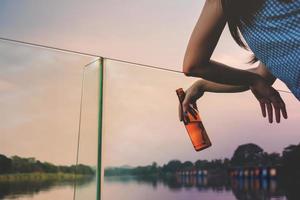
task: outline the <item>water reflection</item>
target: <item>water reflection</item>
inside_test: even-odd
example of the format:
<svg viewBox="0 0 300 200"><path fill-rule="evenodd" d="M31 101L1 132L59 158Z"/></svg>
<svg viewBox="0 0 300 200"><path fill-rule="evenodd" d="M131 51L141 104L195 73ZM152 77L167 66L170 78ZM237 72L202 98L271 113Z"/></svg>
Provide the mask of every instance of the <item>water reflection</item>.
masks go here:
<svg viewBox="0 0 300 200"><path fill-rule="evenodd" d="M252 178L250 179L232 179L231 182L232 190L236 198L240 200L247 200L266 199L270 199L274 197L278 198L279 197L284 197L285 195L284 190L278 186L278 181L274 179L265 179Z"/></svg>
<svg viewBox="0 0 300 200"><path fill-rule="evenodd" d="M243 200L260 200L277 199L300 200L300 181L295 181L291 182L281 178L276 179L274 178L232 178L228 176L217 177L197 176L182 176L178 175L176 176L164 177L160 178L152 177L136 177L132 176L114 177L105 177L105 183L112 183L116 182L125 184L135 183L140 186L143 185L147 185L151 187L158 192L157 188L161 186L166 186L172 191L179 191L179 192L183 189L196 188L199 193L203 192L208 191L216 193L223 193L232 191L233 196L232 199Z"/></svg>
<svg viewBox="0 0 300 200"><path fill-rule="evenodd" d="M0 199L13 198L17 196L19 197L26 196L36 196L40 193L42 192L54 190L55 188L68 187L73 188L74 186L74 181L61 181L47 180L41 181L35 180L37 181L28 181L6 182L0 182ZM94 176L88 176L86 177L81 179L76 183L78 187L83 187L88 184L94 180Z"/></svg>

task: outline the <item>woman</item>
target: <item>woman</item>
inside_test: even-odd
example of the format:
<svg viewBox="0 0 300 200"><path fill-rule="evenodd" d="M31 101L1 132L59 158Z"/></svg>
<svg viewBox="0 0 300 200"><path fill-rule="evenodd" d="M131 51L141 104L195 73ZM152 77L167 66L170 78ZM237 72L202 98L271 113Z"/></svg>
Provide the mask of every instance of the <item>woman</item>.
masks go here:
<svg viewBox="0 0 300 200"><path fill-rule="evenodd" d="M185 75L190 76L204 78L196 82L187 90L183 105L179 107L180 120L185 120L188 112L193 113L193 106L195 109L196 102L206 91L211 92L222 92L229 93L246 91L250 89L259 102L264 118L268 112L269 123L273 123L273 111L278 124L282 115L287 120L286 106L279 93L271 86L277 78L283 81L289 88L296 98L300 101L300 0L206 0L205 4L189 41L185 55L183 65L183 71ZM248 49L247 45L242 41L239 32L240 31L254 55L250 63L260 62L257 67L246 70L237 69L209 59L210 58L227 22L232 36L239 46Z"/></svg>

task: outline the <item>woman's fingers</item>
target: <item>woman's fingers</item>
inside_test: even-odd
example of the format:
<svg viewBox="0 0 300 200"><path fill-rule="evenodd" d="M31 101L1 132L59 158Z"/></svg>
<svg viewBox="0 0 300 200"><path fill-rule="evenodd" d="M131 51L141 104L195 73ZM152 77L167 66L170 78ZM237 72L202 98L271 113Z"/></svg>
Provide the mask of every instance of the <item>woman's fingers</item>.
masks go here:
<svg viewBox="0 0 300 200"><path fill-rule="evenodd" d="M183 120L188 123L189 122L188 113L189 107L188 109L189 105L188 98L186 94L184 101L182 103L182 108Z"/></svg>
<svg viewBox="0 0 300 200"><path fill-rule="evenodd" d="M280 107L278 103L273 103L273 105L275 113L275 118L277 123L280 123Z"/></svg>
<svg viewBox="0 0 300 200"><path fill-rule="evenodd" d="M286 119L288 118L286 108L285 102L284 102L279 93L278 94L279 100L278 105L281 111L283 117Z"/></svg>
<svg viewBox="0 0 300 200"><path fill-rule="evenodd" d="M270 101L266 102L266 104L267 110L269 122L272 123L273 121L273 109Z"/></svg>
<svg viewBox="0 0 300 200"><path fill-rule="evenodd" d="M197 111L191 106L189 106L189 110L192 115L196 121L197 118Z"/></svg>
<svg viewBox="0 0 300 200"><path fill-rule="evenodd" d="M279 93L277 91L276 95L274 95L271 99L274 109L275 113L276 122L279 123L280 123L281 114L282 112L282 115L286 120L287 116L286 107L284 102Z"/></svg>
<svg viewBox="0 0 300 200"><path fill-rule="evenodd" d="M195 101L192 105L195 110L199 110L198 109L196 102Z"/></svg>
<svg viewBox="0 0 300 200"><path fill-rule="evenodd" d="M182 121L183 120L182 111L182 107L180 103L179 104L178 108L179 120Z"/></svg>
<svg viewBox="0 0 300 200"><path fill-rule="evenodd" d="M188 102L186 100L186 98L182 104L183 110L183 118L184 118L186 122L189 122L188 116L189 106Z"/></svg>
<svg viewBox="0 0 300 200"><path fill-rule="evenodd" d="M276 93L278 94L273 96L269 99L262 99L259 101L260 103L261 108L263 116L265 117L266 115L266 111L267 109L268 118L270 123L274 122L273 121L273 112L277 123L280 123L281 118L281 114L286 120L287 118L287 113L285 104L279 93ZM274 108L274 112L273 110Z"/></svg>
<svg viewBox="0 0 300 200"><path fill-rule="evenodd" d="M288 117L286 109L286 105L285 105L284 101L282 101L281 106L281 111L284 118L287 119Z"/></svg>
<svg viewBox="0 0 300 200"><path fill-rule="evenodd" d="M263 101L259 101L260 104L263 117L266 117L266 106L264 102Z"/></svg>
<svg viewBox="0 0 300 200"><path fill-rule="evenodd" d="M192 115L194 119L197 119L197 113L198 115L196 108L197 110L197 106L195 102L192 102L191 98L188 94L188 92L182 104L183 110L183 114L188 120L188 112Z"/></svg>
<svg viewBox="0 0 300 200"><path fill-rule="evenodd" d="M180 121L189 122L186 111L184 111L183 107L180 103L179 105L179 109L178 107L179 113L179 119Z"/></svg>
<svg viewBox="0 0 300 200"><path fill-rule="evenodd" d="M179 103L178 110L179 116L179 120L182 121L188 122L189 121L188 118L186 111L184 111L183 106L180 104Z"/></svg>
<svg viewBox="0 0 300 200"><path fill-rule="evenodd" d="M250 88L252 92L259 102L260 104L262 114L264 117L268 116L268 119L271 124L273 121L273 112L277 123L280 123L281 118L281 114L286 120L287 118L287 113L284 101L282 99L279 92L262 79L257 79L257 80Z"/></svg>

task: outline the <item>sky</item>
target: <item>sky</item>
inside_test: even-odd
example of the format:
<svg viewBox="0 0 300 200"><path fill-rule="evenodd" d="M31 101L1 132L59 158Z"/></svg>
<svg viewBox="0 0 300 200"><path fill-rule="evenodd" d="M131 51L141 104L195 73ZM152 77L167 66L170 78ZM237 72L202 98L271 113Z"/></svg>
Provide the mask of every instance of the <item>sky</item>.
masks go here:
<svg viewBox="0 0 300 200"><path fill-rule="evenodd" d="M281 152L283 147L291 143L299 143L300 137L295 133L299 126L296 122L299 118L299 107L295 98L288 94L284 94L289 112L289 119L278 125L269 125L260 115L257 103L250 93L238 94L212 94L208 94L199 103L205 120L205 124L214 146L200 154L194 152L183 127L177 118L177 100L174 96L174 89L181 87L187 88L195 79L161 71L145 70L111 61L105 64L109 66L106 76L104 143L103 151L104 165L109 166L150 164L153 160L161 164L175 158L183 160L211 159L231 156L238 144L249 142L256 142L269 152L277 151ZM30 0L25 1L9 0L1 0L0 5L0 37L13 39L93 54L105 57L119 59L171 69L180 70L188 40L202 9L204 1L192 1L166 0L162 1L130 0L126 1L114 0L89 1L69 0L62 1ZM1 100L0 110L6 115L1 115L0 133L3 139L0 140L0 153L11 155L34 156L39 159L60 164L74 163L75 156L78 109L82 67L96 58L38 49L26 46L16 48L13 44L1 42L0 94ZM242 69L253 67L245 63L249 60L250 53L242 49L235 44L226 27L211 58L230 66ZM82 161L89 164L95 164L94 148L89 143L95 142L94 134L96 125L94 108L88 107L92 119L84 122L83 133L87 134L82 148L88 156ZM95 91L94 76L87 91ZM275 85L280 89L288 89L278 80ZM36 135L42 131L47 137L42 139ZM95 105L96 97L92 95L90 105ZM57 99L67 99L62 104ZM58 147L49 149L54 144ZM65 89L58 89L63 85ZM39 98L32 98L33 94ZM39 119L34 121L33 116ZM9 99L6 92L10 93ZM31 83L32 77L35 83ZM55 132L56 136L51 135Z"/></svg>
<svg viewBox="0 0 300 200"><path fill-rule="evenodd" d="M216 159L231 158L236 148L241 144L252 143L258 144L268 153L274 152L281 153L285 147L291 144L296 144L300 143L299 126L299 104L296 98L289 94L282 93L282 97L286 100L289 117L288 120L284 120L279 124L269 124L267 120L261 116L260 108L251 92L231 94L224 94L206 93L197 103L203 123L212 142L212 147L200 152L194 150L184 126L178 117L178 100L175 91L178 87L187 88L197 79L184 77L180 74L140 68L133 65L114 61L106 61L104 89L104 112L103 149L104 166L119 166L128 165L133 166L150 164L155 161L160 165L164 164L173 159L178 159L182 161L195 161L199 159Z"/></svg>
<svg viewBox="0 0 300 200"><path fill-rule="evenodd" d="M1 112L0 119L0 131L1 135L0 146L0 153L9 156L17 155L23 157L34 157L42 161L48 161L57 164L75 164L78 133L81 89L83 70L84 66L95 59L95 58L46 49L20 45L13 43L0 41L0 103L0 108ZM94 93L90 93L95 87L87 87L94 78L90 75L89 81L86 81L85 87L82 116L86 116L89 113L90 118L96 115L89 111L88 101L95 106L97 118L97 104L91 101L91 95L98 96L97 88ZM88 118L82 119L82 136L88 131L93 132L86 121ZM88 73L93 68L88 68ZM83 142L85 141L85 137L82 137ZM96 86L98 81L94 81Z"/></svg>
<svg viewBox="0 0 300 200"><path fill-rule="evenodd" d="M0 3L0 36L10 38L41 44L75 50L99 55L105 57L110 57L127 60L135 62L181 70L182 63L184 54L189 38L202 9L205 0L197 1L188 0L184 1L178 0L151 1L145 0L129 0L125 2L120 0L91 0L83 2L79 0L67 0L63 1L55 0L50 1L44 0L37 1L33 0L20 1L16 0L2 0ZM214 53L213 58L227 62L235 67L250 67L244 64L248 59L250 53L242 49L235 44L229 35L228 30L226 29Z"/></svg>

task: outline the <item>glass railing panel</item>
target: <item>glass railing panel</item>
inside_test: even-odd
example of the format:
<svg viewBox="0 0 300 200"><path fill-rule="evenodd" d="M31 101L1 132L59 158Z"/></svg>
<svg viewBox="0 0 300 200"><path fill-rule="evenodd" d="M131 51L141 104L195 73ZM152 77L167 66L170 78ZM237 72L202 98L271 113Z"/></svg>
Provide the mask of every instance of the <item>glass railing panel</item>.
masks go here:
<svg viewBox="0 0 300 200"><path fill-rule="evenodd" d="M74 177L76 159L81 92L83 69L86 64L94 60L94 57L85 56L54 50L0 40L0 135L0 199L18 199L22 200L29 199L59 199L63 200L73 199L75 176Z"/></svg>
<svg viewBox="0 0 300 200"><path fill-rule="evenodd" d="M100 93L99 95L100 77L100 68L101 60L98 60L90 64L85 67L84 75L83 88L82 98L81 121L79 140L78 150L77 171L78 178L76 184L75 199L78 200L92 199L96 199L97 193L97 182L98 150L98 132L99 110L99 101Z"/></svg>
<svg viewBox="0 0 300 200"><path fill-rule="evenodd" d="M278 124L269 124L266 118L262 117L259 105L257 101L250 91L240 93L228 94L206 93L197 103L203 123L212 142L212 147L199 152L194 150L184 126L179 120L178 113L178 99L174 90L181 87L186 89L198 79L187 77L182 74L152 69L147 67L110 60L104 60L104 101L102 147L102 169L104 174L102 181L102 200L132 200L149 199L164 200L189 199L193 200L200 199L206 200L217 199L244 199L250 195L251 199L278 198L284 199L293 188L286 188L280 180L272 179L283 165L282 161L284 148L292 144L296 145L300 143L299 130L299 103L291 93L280 93L286 103L289 118ZM249 148L253 160L237 162L235 153L238 148L242 149L242 155L249 154L243 150ZM229 176L229 170L233 170L238 165L242 170L242 179L236 179ZM258 168L261 177L249 176L250 172L247 167ZM268 176L268 180L264 178L264 167L275 168ZM169 162L176 160L180 162Z"/></svg>

